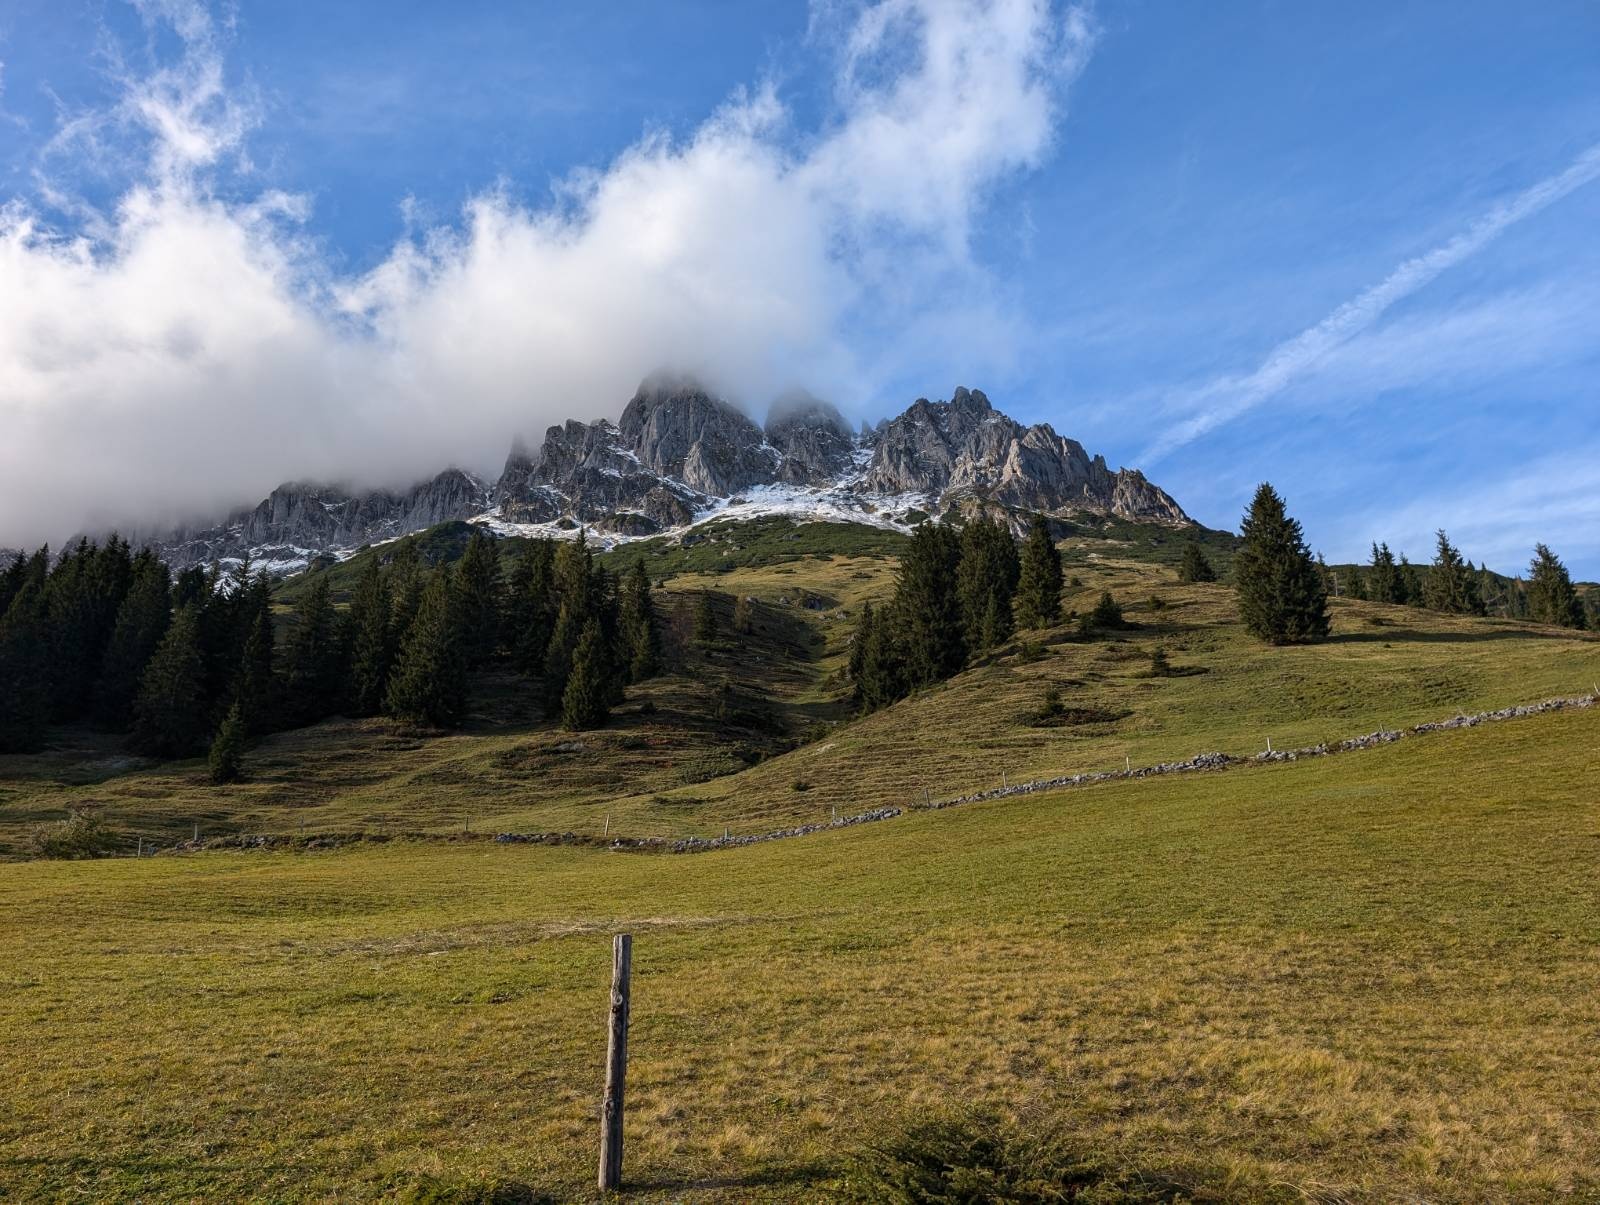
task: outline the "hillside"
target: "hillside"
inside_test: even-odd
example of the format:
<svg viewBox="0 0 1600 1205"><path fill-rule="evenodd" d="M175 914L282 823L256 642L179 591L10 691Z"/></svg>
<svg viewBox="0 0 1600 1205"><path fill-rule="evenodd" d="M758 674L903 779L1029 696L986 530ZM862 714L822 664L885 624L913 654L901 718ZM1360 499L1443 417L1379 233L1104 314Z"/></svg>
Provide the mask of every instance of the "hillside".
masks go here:
<svg viewBox="0 0 1600 1205"><path fill-rule="evenodd" d="M632 930L636 944L627 1177L635 1200L815 1200L852 1154L922 1107L981 1102L1068 1130L1115 1166L1175 1179L1203 1201L1584 1200L1600 1193L1590 1035L1600 920L1592 888L1600 716L1594 709L1431 736L1345 757L1024 797L728 852L675 858L584 849L407 843L321 854L228 854L13 866L0 876L0 1061L22 1071L0 1084L0 1195L110 1199L259 1198L582 1200L591 1192L609 931Z"/></svg>
<svg viewBox="0 0 1600 1205"><path fill-rule="evenodd" d="M508 831L647 837L760 831L928 797L950 797L1010 781L1188 758L1201 751L1253 754L1267 744L1302 745L1587 689L1600 674L1600 640L1504 620L1450 618L1419 610L1336 600L1334 638L1303 648L1269 649L1241 632L1227 586L1180 585L1164 563L1119 558L1166 547L1068 536L1069 608L1087 610L1106 588L1126 605L1131 629L1085 640L1067 625L1010 644L956 678L863 720L848 714L839 675L856 612L891 591L897 535L869 527L775 521L713 530L693 545L632 546L659 578L675 672L634 688L607 728L575 736L543 723L526 684L504 672L479 678L467 727L457 733L430 736L382 720L334 721L269 737L250 753L248 781L225 789L207 783L202 762L151 764L129 758L114 737L63 729L45 754L0 759L0 849L21 853L34 826L77 807L97 810L132 846L140 836L160 844L202 835ZM722 632L709 649L691 640L689 611L710 590ZM1046 727L1030 721L1050 686L1060 689L1068 715ZM1164 648L1179 676L1150 678L1150 654ZM734 600L748 599L749 631L734 632ZM435 548L453 548L453 528L426 536ZM279 590L286 606L305 581L293 578ZM337 583L360 566L324 570Z"/></svg>

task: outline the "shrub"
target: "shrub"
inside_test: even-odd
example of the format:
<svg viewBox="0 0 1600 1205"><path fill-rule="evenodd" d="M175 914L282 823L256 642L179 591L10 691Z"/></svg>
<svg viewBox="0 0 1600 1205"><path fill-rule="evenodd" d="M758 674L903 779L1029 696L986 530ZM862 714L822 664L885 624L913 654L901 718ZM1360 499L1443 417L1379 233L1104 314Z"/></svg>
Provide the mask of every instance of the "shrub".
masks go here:
<svg viewBox="0 0 1600 1205"><path fill-rule="evenodd" d="M1149 598L1148 605L1150 610L1159 612L1165 609L1167 604L1164 599L1152 594Z"/></svg>
<svg viewBox="0 0 1600 1205"><path fill-rule="evenodd" d="M987 1112L976 1111L921 1118L875 1143L854 1158L835 1189L833 1199L853 1205L961 1205L991 1201L1025 1205L1068 1202L1157 1202L1186 1200L1175 1185L1146 1178L1076 1146L1055 1128L1033 1122L1023 1125L1006 1122Z"/></svg>
<svg viewBox="0 0 1600 1205"><path fill-rule="evenodd" d="M1166 677L1172 675L1172 667L1164 648L1158 646L1151 652L1149 674L1153 677Z"/></svg>
<svg viewBox="0 0 1600 1205"><path fill-rule="evenodd" d="M1116 602L1108 591L1103 591L1095 607L1088 617L1090 625L1097 629L1120 629L1125 625L1121 606Z"/></svg>
<svg viewBox="0 0 1600 1205"><path fill-rule="evenodd" d="M812 789L812 785L809 781L802 779L796 779L792 784L792 790L796 792L806 792Z"/></svg>
<svg viewBox="0 0 1600 1205"><path fill-rule="evenodd" d="M76 809L67 819L39 826L32 834L31 845L34 853L39 857L57 859L84 859L106 857L116 852L119 839L105 825L97 814Z"/></svg>

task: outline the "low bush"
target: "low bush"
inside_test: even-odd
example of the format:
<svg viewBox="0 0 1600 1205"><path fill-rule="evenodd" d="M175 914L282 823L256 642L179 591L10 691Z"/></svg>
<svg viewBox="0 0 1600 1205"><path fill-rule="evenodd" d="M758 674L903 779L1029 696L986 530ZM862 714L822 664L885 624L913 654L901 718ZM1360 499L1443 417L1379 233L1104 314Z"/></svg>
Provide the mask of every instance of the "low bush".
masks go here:
<svg viewBox="0 0 1600 1205"><path fill-rule="evenodd" d="M988 1112L974 1111L920 1118L876 1142L855 1157L834 1190L834 1200L855 1205L976 1205L987 1202L1011 1205L1053 1205L1064 1202L1125 1204L1186 1201L1186 1195L1174 1184L1121 1167L1102 1156L1082 1149L1049 1124L1007 1122Z"/></svg>
<svg viewBox="0 0 1600 1205"><path fill-rule="evenodd" d="M79 810L71 813L67 819L42 825L34 830L31 841L32 850L39 857L57 859L86 859L112 856L125 841L112 832L95 813Z"/></svg>

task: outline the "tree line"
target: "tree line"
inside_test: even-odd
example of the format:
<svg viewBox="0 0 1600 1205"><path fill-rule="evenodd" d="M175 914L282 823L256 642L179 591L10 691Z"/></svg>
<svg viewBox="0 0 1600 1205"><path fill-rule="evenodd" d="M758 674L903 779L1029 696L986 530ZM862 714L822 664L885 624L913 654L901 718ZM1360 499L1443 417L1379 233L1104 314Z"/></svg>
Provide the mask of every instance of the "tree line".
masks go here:
<svg viewBox="0 0 1600 1205"><path fill-rule="evenodd" d="M980 515L959 530L944 524L924 522L915 529L899 562L893 599L880 609L864 606L851 645L847 671L856 704L865 712L884 707L913 691L957 674L974 659L1007 642L1016 630L1047 627L1060 620L1063 577L1060 556L1043 516L1035 516L1020 552L1007 526Z"/></svg>
<svg viewBox="0 0 1600 1205"><path fill-rule="evenodd" d="M189 757L211 747L213 777L225 781L238 775L240 750L249 738L339 715L385 715L413 723L450 728L465 718L470 673L494 662L515 670L535 685L546 713L577 730L602 725L628 685L652 677L660 668L660 626L648 577L639 561L621 579L596 562L586 541L537 540L506 566L495 541L476 531L458 562L429 568L410 539L399 543L386 565L369 556L345 608L335 606L326 576L313 576L278 635L270 581L245 563L228 570L192 568L175 576L147 549L135 554L121 538L79 543L52 564L48 548L17 559L0 577L0 752L41 748L48 723L86 723L127 735L131 749L157 758Z"/></svg>

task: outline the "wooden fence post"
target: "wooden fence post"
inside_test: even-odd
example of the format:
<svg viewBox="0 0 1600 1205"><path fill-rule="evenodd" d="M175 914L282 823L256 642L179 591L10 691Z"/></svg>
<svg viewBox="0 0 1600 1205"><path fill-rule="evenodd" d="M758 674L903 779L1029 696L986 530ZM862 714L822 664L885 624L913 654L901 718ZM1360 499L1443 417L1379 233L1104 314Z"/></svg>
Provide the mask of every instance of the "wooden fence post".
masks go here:
<svg viewBox="0 0 1600 1205"><path fill-rule="evenodd" d="M613 971L610 1004L605 1092L602 1111L602 1126L598 1186L602 1190L620 1188L623 1156L624 1100L630 1003L631 935L619 934L613 938Z"/></svg>

